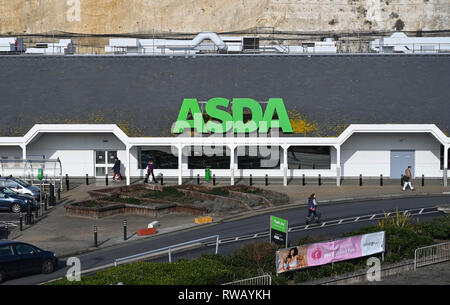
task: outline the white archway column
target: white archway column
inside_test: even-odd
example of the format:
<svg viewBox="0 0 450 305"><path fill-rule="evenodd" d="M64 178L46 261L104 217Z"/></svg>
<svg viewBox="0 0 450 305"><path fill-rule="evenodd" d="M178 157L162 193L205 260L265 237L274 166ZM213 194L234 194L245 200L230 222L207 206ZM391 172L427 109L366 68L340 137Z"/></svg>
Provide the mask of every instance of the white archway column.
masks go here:
<svg viewBox="0 0 450 305"><path fill-rule="evenodd" d="M444 187L447 187L448 185L448 153L450 146L450 145L444 145L444 156L443 173L443 179Z"/></svg>
<svg viewBox="0 0 450 305"><path fill-rule="evenodd" d="M182 177L182 153L183 147L184 146L180 145L178 147L178 185L182 185L183 182Z"/></svg>
<svg viewBox="0 0 450 305"><path fill-rule="evenodd" d="M20 146L22 150L22 159L25 160L27 159L27 155L26 144L24 144L20 145Z"/></svg>
<svg viewBox="0 0 450 305"><path fill-rule="evenodd" d="M131 183L131 177L130 160L130 151L131 147L130 145L126 145L126 184L128 187Z"/></svg>
<svg viewBox="0 0 450 305"><path fill-rule="evenodd" d="M232 185L232 187L235 183L234 179L235 163L235 155L236 145L229 145L230 153L230 185Z"/></svg>
<svg viewBox="0 0 450 305"><path fill-rule="evenodd" d="M283 185L286 186L287 186L287 181L288 163L288 150L289 146L282 146L283 150Z"/></svg>
<svg viewBox="0 0 450 305"><path fill-rule="evenodd" d="M340 186L341 178L341 152L340 145L335 145L337 146L334 146L336 150L336 185L339 186Z"/></svg>

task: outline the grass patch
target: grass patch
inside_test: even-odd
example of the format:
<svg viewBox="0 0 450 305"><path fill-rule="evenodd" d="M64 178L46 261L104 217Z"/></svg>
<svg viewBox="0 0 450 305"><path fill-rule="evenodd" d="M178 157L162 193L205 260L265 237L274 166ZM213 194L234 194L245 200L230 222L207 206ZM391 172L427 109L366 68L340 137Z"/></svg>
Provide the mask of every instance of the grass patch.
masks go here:
<svg viewBox="0 0 450 305"><path fill-rule="evenodd" d="M181 197L185 196L183 192L178 191L178 189L174 187L164 187L162 191L152 191L145 194L142 197L154 199L163 199L167 200L176 199L183 198Z"/></svg>
<svg viewBox="0 0 450 305"><path fill-rule="evenodd" d="M115 194L108 198L109 201L111 201L123 203L138 205L142 204L141 200L137 199L138 198L130 197L122 198L120 194Z"/></svg>

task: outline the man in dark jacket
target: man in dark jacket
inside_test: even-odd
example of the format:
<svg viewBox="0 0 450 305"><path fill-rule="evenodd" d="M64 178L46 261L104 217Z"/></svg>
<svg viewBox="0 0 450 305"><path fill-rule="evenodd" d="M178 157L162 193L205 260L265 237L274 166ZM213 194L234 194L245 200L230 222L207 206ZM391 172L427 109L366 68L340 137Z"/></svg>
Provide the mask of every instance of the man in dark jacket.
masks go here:
<svg viewBox="0 0 450 305"><path fill-rule="evenodd" d="M147 169L147 178L148 176L147 180L152 174L152 178L155 183L158 183L155 178L154 173L154 167L153 160L151 160L148 162Z"/></svg>
<svg viewBox="0 0 450 305"><path fill-rule="evenodd" d="M115 162L113 168L114 173L113 180L113 181L117 181L115 180L116 176L118 177L118 181L121 181L121 177L120 172L121 163L119 159L117 158L119 157L115 157Z"/></svg>

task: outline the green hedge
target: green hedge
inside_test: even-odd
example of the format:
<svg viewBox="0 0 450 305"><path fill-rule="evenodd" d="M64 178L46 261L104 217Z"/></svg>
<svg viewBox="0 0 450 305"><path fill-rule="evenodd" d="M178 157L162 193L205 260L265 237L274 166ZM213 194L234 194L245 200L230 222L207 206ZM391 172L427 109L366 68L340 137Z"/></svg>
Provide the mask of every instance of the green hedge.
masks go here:
<svg viewBox="0 0 450 305"><path fill-rule="evenodd" d="M226 265L222 263L220 259L203 256L197 259L188 261L182 260L172 263L160 263L140 262L123 265L98 272L94 275L90 276L82 276L81 282L70 282L64 279L49 283L51 285L104 285L117 284L119 281L126 285L213 285L227 282L233 280L233 274Z"/></svg>

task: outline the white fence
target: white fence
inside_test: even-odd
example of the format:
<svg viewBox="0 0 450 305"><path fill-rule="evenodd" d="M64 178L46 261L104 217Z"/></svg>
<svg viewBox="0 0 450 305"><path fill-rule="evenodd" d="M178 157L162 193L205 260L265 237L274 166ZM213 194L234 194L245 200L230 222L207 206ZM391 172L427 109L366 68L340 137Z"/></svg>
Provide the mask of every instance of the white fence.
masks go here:
<svg viewBox="0 0 450 305"><path fill-rule="evenodd" d="M271 277L269 274L265 274L265 275L260 276L242 280L231 282L223 284L221 285L271 285L272 278Z"/></svg>
<svg viewBox="0 0 450 305"><path fill-rule="evenodd" d="M445 242L447 243L443 243L426 247L419 248L415 250L414 269L424 266L445 261L450 260L450 242Z"/></svg>

